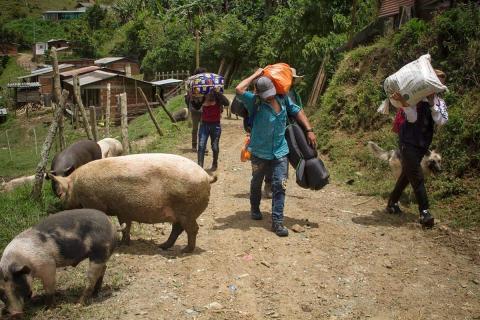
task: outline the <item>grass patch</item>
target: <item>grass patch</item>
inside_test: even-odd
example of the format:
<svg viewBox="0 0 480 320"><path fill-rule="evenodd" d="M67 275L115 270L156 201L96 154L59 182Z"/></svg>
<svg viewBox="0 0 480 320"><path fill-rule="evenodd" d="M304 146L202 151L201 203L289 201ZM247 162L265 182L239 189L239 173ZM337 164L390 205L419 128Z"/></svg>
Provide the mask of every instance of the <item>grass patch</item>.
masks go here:
<svg viewBox="0 0 480 320"><path fill-rule="evenodd" d="M2 73L0 73L0 87L4 87L7 83L12 82L18 82L18 81L17 77L22 76L27 74L27 71L26 71L16 63L16 59L12 58L10 58L7 63Z"/></svg>
<svg viewBox="0 0 480 320"><path fill-rule="evenodd" d="M51 190L50 183L44 183L44 200L42 205L32 200L30 194L32 189L30 185L22 186L8 193L0 193L0 225L2 226L0 229L0 249L3 249L17 234L35 224L42 218L46 216L49 209L56 206L58 201Z"/></svg>

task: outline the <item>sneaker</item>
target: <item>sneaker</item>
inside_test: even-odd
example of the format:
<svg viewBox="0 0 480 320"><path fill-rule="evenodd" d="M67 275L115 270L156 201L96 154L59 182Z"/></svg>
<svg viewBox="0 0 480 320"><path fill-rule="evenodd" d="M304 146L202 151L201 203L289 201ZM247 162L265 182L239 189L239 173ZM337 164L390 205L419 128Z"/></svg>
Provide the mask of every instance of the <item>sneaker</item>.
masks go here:
<svg viewBox="0 0 480 320"><path fill-rule="evenodd" d="M263 191L262 193L265 198L270 199L272 198L272 187L271 183L269 183L265 182L264 186Z"/></svg>
<svg viewBox="0 0 480 320"><path fill-rule="evenodd" d="M392 214L401 214L402 212L402 211L399 206L398 203L393 203L395 204L391 204L387 205L386 209L387 213Z"/></svg>
<svg viewBox="0 0 480 320"><path fill-rule="evenodd" d="M430 214L428 210L424 210L420 213L420 217L419 222L422 226L424 228L430 229L433 228L434 224L434 217Z"/></svg>
<svg viewBox="0 0 480 320"><path fill-rule="evenodd" d="M263 218L263 216L261 212L259 211L251 211L251 219L256 220L262 220Z"/></svg>
<svg viewBox="0 0 480 320"><path fill-rule="evenodd" d="M284 237L288 236L288 229L281 223L275 223L275 221L272 225L272 230L276 235L280 237Z"/></svg>

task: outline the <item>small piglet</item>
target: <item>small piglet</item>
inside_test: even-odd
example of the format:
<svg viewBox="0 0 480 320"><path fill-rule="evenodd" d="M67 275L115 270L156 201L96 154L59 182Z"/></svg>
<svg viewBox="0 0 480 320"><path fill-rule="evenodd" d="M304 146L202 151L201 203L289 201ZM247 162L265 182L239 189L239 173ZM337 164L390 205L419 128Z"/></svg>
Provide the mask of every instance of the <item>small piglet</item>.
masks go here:
<svg viewBox="0 0 480 320"><path fill-rule="evenodd" d="M35 226L24 231L15 237L6 247L0 261L0 299L6 304L2 313L15 317L22 316L24 303L32 296L31 282L33 278L38 278L42 281L46 296L46 303L52 305L54 296L56 279L56 268L68 266L76 266L83 260L89 258L88 283L80 299L80 303L85 303L93 295L97 294L101 287L106 267L106 263L114 249L116 241L116 230L107 215L100 211L93 209L78 209L59 212L46 218Z"/></svg>

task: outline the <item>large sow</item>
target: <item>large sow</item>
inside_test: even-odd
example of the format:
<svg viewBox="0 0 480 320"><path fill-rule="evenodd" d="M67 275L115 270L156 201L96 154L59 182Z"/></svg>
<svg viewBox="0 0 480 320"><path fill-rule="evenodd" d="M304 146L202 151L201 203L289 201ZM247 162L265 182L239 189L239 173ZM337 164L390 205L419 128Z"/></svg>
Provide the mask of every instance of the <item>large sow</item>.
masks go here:
<svg viewBox="0 0 480 320"><path fill-rule="evenodd" d="M60 267L73 266L88 258L90 262L88 272L88 284L80 299L81 303L87 302L88 298L100 290L106 268L106 263L114 250L116 242L116 229L110 221L109 217L102 212L92 209L79 209L60 212L46 218L35 226L24 231L15 237L6 247L0 261L0 298L5 304L5 308L2 313L15 317L22 316L24 303L32 296L32 278L38 278L42 281L46 296L46 303L52 305L55 291L56 277L56 269Z"/></svg>
<svg viewBox="0 0 480 320"><path fill-rule="evenodd" d="M132 221L151 224L163 222L169 222L173 224L171 233L167 241L162 244L161 248L166 249L172 247L180 234L185 230L188 237L188 244L182 252L192 252L195 248L198 225L196 220L208 205L210 193L210 184L217 179L210 176L192 160L176 155L156 153L158 154L139 154L103 159L91 162L74 171L69 177L62 177L50 176L60 184L62 202L68 208L75 208L79 207L94 208L118 217L120 224L126 223L122 241L128 245L130 238L130 229Z"/></svg>

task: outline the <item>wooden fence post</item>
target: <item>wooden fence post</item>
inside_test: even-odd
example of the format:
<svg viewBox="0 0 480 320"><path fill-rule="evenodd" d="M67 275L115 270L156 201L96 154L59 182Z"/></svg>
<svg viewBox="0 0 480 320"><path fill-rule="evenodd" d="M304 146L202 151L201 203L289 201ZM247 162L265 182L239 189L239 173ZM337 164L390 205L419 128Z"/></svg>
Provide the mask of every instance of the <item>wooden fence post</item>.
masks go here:
<svg viewBox="0 0 480 320"><path fill-rule="evenodd" d="M92 130L94 141L97 142L98 140L98 133L97 122L96 107L94 106L90 106L90 121L92 125L93 129L93 132Z"/></svg>
<svg viewBox="0 0 480 320"><path fill-rule="evenodd" d="M176 125L176 121L166 107L165 103L157 93L156 96L161 106L167 115L170 119L172 123L174 123L177 128L178 129L179 129Z"/></svg>
<svg viewBox="0 0 480 320"><path fill-rule="evenodd" d="M8 129L6 130L5 131L7 142L8 149L9 151L10 161L13 161L11 150L9 139L8 133Z"/></svg>
<svg viewBox="0 0 480 320"><path fill-rule="evenodd" d="M85 108L84 109L83 103L81 99L80 87L79 83L78 76L74 76L73 78L73 82L74 92L75 99L80 110L83 122L83 126L87 135L88 140L93 140L93 135L89 124L88 121Z"/></svg>
<svg viewBox="0 0 480 320"><path fill-rule="evenodd" d="M78 120L79 115L78 108L79 110L78 105L74 104L73 106L74 110L74 114L75 122L74 128L77 129L79 126L79 118Z"/></svg>
<svg viewBox="0 0 480 320"><path fill-rule="evenodd" d="M47 134L42 148L40 160L37 166L36 170L35 179L32 191L32 196L36 201L40 201L42 197L42 190L45 171L51 147L57 131L60 117L63 117L65 103L56 106L55 108L53 120L50 126ZM62 94L63 99L59 99L65 101L68 96L68 91L64 90Z"/></svg>
<svg viewBox="0 0 480 320"><path fill-rule="evenodd" d="M54 96L54 100L58 106L60 104L61 92L61 86L57 54L57 50L54 46L51 50L51 55L53 62L53 66L52 70L53 72L54 86L53 90ZM63 116L59 119L58 128L59 139L60 147L60 151L66 148L64 133L64 120Z"/></svg>
<svg viewBox="0 0 480 320"><path fill-rule="evenodd" d="M128 118L127 99L127 95L124 91L124 93L120 94L120 100L119 98L120 103L121 117L121 128L122 144L124 152L124 154L129 154L130 152L129 144L128 129Z"/></svg>
<svg viewBox="0 0 480 320"><path fill-rule="evenodd" d="M138 90L143 98L145 103L147 107L147 109L151 119L155 126L159 135L159 136L163 136L163 133L156 119L155 118L150 106L148 100L146 96L141 88L138 88Z"/></svg>
<svg viewBox="0 0 480 320"><path fill-rule="evenodd" d="M34 134L35 150L36 155L38 155L38 150L37 139L36 130L34 126L33 130Z"/></svg>
<svg viewBox="0 0 480 320"><path fill-rule="evenodd" d="M111 92L111 85L109 82L107 85L107 98L106 102L105 121L105 137L110 137L110 106L111 102L110 98Z"/></svg>

